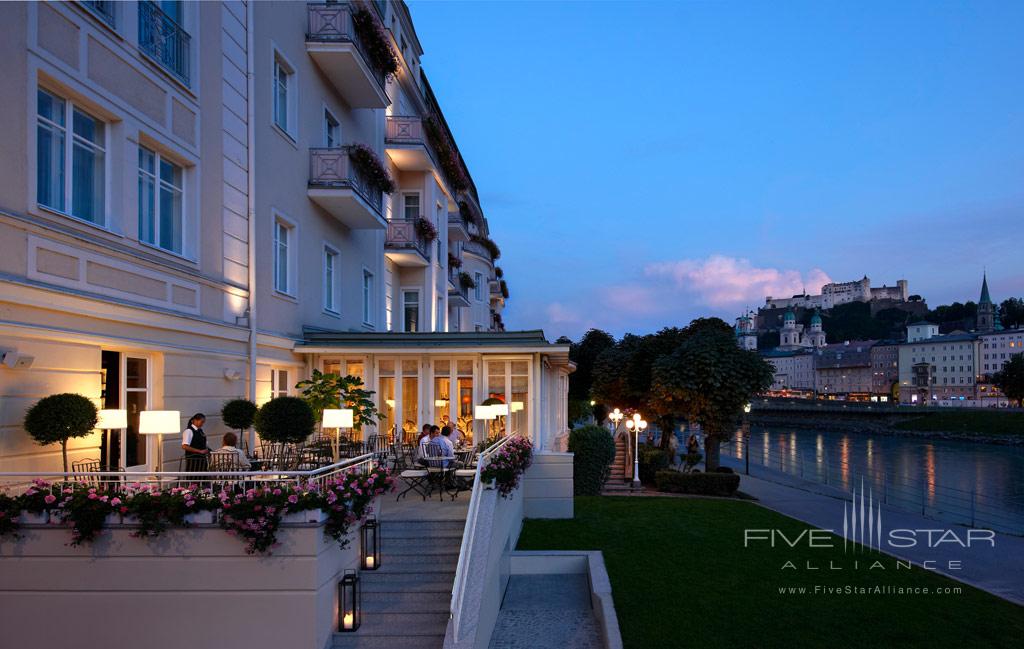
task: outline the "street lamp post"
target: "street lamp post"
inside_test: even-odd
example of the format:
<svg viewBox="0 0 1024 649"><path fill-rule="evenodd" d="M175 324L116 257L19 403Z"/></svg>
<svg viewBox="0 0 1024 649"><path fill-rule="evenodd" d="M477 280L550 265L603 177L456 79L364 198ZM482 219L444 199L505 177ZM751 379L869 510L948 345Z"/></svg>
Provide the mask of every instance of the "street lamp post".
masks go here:
<svg viewBox="0 0 1024 649"><path fill-rule="evenodd" d="M639 413L635 413L631 420L627 420L626 424L627 428L635 433L636 438L635 443L633 487L640 487L638 450L639 446L639 436L641 432L647 428L647 422L643 420Z"/></svg>
<svg viewBox="0 0 1024 649"><path fill-rule="evenodd" d="M749 424L748 417L752 407L750 403L747 403L744 407L743 429L744 443L745 475L749 475Z"/></svg>
<svg viewBox="0 0 1024 649"><path fill-rule="evenodd" d="M617 429L620 421L623 419L624 415L619 408L615 408L608 416L613 424L613 436Z"/></svg>

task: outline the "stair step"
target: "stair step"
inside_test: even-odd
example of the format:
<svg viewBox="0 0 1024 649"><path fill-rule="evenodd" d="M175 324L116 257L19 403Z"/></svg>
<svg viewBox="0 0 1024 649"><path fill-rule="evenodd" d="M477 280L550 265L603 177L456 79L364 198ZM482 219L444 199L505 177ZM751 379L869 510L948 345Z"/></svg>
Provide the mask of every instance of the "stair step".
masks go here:
<svg viewBox="0 0 1024 649"><path fill-rule="evenodd" d="M393 538L449 538L453 536L461 537L465 527L465 521L388 521L382 522L381 527L382 538L386 539Z"/></svg>
<svg viewBox="0 0 1024 649"><path fill-rule="evenodd" d="M382 559L380 568L373 572L382 574L405 573L415 574L454 573L458 562L457 555L453 555L449 558L445 555L426 557L411 555L399 555Z"/></svg>
<svg viewBox="0 0 1024 649"><path fill-rule="evenodd" d="M368 636L360 634L361 629L353 633L337 633L333 635L332 649L441 649L444 639L444 635L416 635Z"/></svg>
<svg viewBox="0 0 1024 649"><path fill-rule="evenodd" d="M404 555L415 554L423 556L451 554L460 552L462 536L461 535L443 538L434 536L417 538L382 538L382 553L387 556L394 555Z"/></svg>
<svg viewBox="0 0 1024 649"><path fill-rule="evenodd" d="M446 593L441 594L434 592L397 592L393 593L375 592L364 592L362 600L364 613L393 612L412 612L448 614L450 609L450 592L451 588L449 583Z"/></svg>
<svg viewBox="0 0 1024 649"><path fill-rule="evenodd" d="M454 581L454 571L425 573L417 572L386 572L384 567L378 571L362 573L360 581L364 594L375 593L445 593L450 597Z"/></svg>
<svg viewBox="0 0 1024 649"><path fill-rule="evenodd" d="M360 627L355 633L361 636L379 636L388 637L393 635L410 636L443 636L450 616L446 613L382 613L364 614Z"/></svg>

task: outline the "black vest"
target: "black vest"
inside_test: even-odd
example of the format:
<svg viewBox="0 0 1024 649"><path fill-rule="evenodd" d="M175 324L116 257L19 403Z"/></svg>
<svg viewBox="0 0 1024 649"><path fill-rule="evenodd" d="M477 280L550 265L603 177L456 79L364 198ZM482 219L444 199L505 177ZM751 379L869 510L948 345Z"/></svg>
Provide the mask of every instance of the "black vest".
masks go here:
<svg viewBox="0 0 1024 649"><path fill-rule="evenodd" d="M193 429L193 434L191 442L189 446L198 450L203 450L207 449L207 440L204 432L202 428L196 429L190 425L189 428ZM194 456L201 454L198 454L189 452L185 455Z"/></svg>

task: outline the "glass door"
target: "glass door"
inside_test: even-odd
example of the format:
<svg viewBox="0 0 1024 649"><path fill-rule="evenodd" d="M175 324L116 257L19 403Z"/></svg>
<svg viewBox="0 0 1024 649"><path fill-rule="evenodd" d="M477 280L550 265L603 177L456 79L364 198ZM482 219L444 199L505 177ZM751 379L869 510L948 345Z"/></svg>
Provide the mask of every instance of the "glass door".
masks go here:
<svg viewBox="0 0 1024 649"><path fill-rule="evenodd" d="M125 451L121 458L122 468L127 471L147 471L150 454L148 446L148 436L139 434L139 426L140 412L149 409L150 405L149 387L150 383L148 359L122 355L121 374L124 378L124 406L127 411L127 428L121 432L120 448Z"/></svg>

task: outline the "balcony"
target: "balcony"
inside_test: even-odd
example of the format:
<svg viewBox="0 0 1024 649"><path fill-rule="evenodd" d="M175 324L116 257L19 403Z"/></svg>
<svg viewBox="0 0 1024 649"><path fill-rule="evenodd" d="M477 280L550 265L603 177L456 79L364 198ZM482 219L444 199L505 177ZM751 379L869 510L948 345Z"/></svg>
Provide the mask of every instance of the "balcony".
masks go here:
<svg viewBox="0 0 1024 649"><path fill-rule="evenodd" d="M493 262L489 251L483 244L475 240L470 240L463 243L462 249L466 253L472 254L480 258L489 264Z"/></svg>
<svg viewBox="0 0 1024 649"><path fill-rule="evenodd" d="M448 272L449 287L448 294L449 306L460 307L466 307L470 306L469 289L461 284L459 269L450 266Z"/></svg>
<svg viewBox="0 0 1024 649"><path fill-rule="evenodd" d="M385 256L399 266L412 267L424 267L428 265L430 260L430 243L422 236L417 233L414 221L404 220L393 220L387 224L387 230L385 242Z"/></svg>
<svg viewBox="0 0 1024 649"><path fill-rule="evenodd" d="M470 236L469 227L459 212L450 212L448 216L448 237L450 242L455 241L460 241L464 242L470 240Z"/></svg>
<svg viewBox="0 0 1024 649"><path fill-rule="evenodd" d="M426 136L422 120L418 117L412 116L387 116L385 143L386 152L396 166L403 171L432 171L438 169Z"/></svg>
<svg viewBox="0 0 1024 649"><path fill-rule="evenodd" d="M353 108L366 108L379 109L387 107L390 103L385 91L385 74L373 67L353 24L352 16L353 8L348 2L340 3L312 4L307 5L308 27L306 38L306 49L313 60Z"/></svg>
<svg viewBox="0 0 1024 649"><path fill-rule="evenodd" d="M153 2L146 0L138 4L139 14L139 46L142 51L153 59L184 84L189 86L190 35L158 6ZM92 3L91 8L96 11L95 5L105 5L109 3Z"/></svg>
<svg viewBox="0 0 1024 649"><path fill-rule="evenodd" d="M387 224L382 215L382 191L369 184L367 180L351 162L348 147L310 149L310 174L307 192L308 197L344 224L353 229L385 229Z"/></svg>

